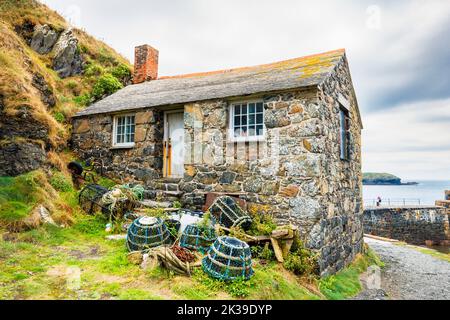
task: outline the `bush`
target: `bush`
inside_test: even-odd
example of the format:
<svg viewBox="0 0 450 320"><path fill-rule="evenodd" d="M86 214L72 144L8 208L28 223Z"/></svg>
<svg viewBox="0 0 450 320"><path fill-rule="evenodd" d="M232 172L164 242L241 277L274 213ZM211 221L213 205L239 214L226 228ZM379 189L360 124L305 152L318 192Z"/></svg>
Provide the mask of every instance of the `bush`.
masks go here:
<svg viewBox="0 0 450 320"><path fill-rule="evenodd" d="M316 255L310 250L305 248L302 242L297 238L296 238L290 252L283 265L288 270L298 275L310 275L315 273L317 266L317 262Z"/></svg>
<svg viewBox="0 0 450 320"><path fill-rule="evenodd" d="M88 64L84 71L84 75L88 77L99 76L103 74L104 72L104 68L101 66L97 64L93 63L89 64Z"/></svg>
<svg viewBox="0 0 450 320"><path fill-rule="evenodd" d="M102 76L98 79L98 80L94 86L92 91L92 95L95 99L99 99L103 97L105 95L109 95L123 88L123 86L119 80L117 78L110 74L106 74Z"/></svg>
<svg viewBox="0 0 450 320"><path fill-rule="evenodd" d="M78 105L82 107L86 106L91 102L91 98L90 94L85 94L73 98L73 101Z"/></svg>
<svg viewBox="0 0 450 320"><path fill-rule="evenodd" d="M118 66L112 69L111 74L124 84L126 84L131 78L131 72L129 68L125 65L123 64L119 64Z"/></svg>
<svg viewBox="0 0 450 320"><path fill-rule="evenodd" d="M56 112L54 115L54 117L56 120L57 121L60 123L64 123L66 120L66 118L63 113L59 112Z"/></svg>
<svg viewBox="0 0 450 320"><path fill-rule="evenodd" d="M251 235L264 235L268 236L276 229L277 225L274 220L272 216L268 214L258 214L253 217L253 218L251 226L248 233Z"/></svg>
<svg viewBox="0 0 450 320"><path fill-rule="evenodd" d="M252 246L251 248L252 254L252 258L258 258L263 260L267 260L269 261L274 259L275 257L274 251L270 248L269 243L266 243L264 247L262 246Z"/></svg>

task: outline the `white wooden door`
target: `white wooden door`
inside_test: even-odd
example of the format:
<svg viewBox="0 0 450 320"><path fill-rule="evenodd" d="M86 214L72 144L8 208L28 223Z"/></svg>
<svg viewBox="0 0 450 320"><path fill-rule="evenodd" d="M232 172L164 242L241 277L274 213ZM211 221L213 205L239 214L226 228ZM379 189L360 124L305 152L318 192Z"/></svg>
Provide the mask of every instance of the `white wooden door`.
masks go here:
<svg viewBox="0 0 450 320"><path fill-rule="evenodd" d="M185 148L184 143L184 112L168 112L166 115L166 125L165 140L164 144L165 148L165 161L164 168L166 177L175 177L173 178L183 177L184 171L184 152Z"/></svg>

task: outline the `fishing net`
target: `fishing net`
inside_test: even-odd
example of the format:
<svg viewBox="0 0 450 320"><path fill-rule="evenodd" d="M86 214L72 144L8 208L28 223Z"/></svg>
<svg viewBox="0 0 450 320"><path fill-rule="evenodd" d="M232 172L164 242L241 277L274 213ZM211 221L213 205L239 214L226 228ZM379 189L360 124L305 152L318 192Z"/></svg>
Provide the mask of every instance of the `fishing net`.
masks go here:
<svg viewBox="0 0 450 320"><path fill-rule="evenodd" d="M219 237L210 248L206 256L202 261L203 270L212 277L218 279L228 281L239 279L243 279L247 280L250 279L254 272L252 268L251 251L247 243L231 237Z"/></svg>
<svg viewBox="0 0 450 320"><path fill-rule="evenodd" d="M207 252L211 245L217 238L216 232L215 232L214 228L201 226L195 224L186 226L183 232L180 241L180 246L186 248L193 249L202 252Z"/></svg>
<svg viewBox="0 0 450 320"><path fill-rule="evenodd" d="M138 201L142 200L144 192L144 188L139 185L132 185L127 184L115 186L111 191L104 194L101 199L101 202L103 206L109 209L109 214L110 219L117 219L122 217L126 214L134 210L138 206ZM108 212L103 212L107 214Z"/></svg>
<svg viewBox="0 0 450 320"><path fill-rule="evenodd" d="M103 187L99 185L89 184L82 189L79 194L78 199L79 204L82 209L88 214L92 214L101 210L104 211L109 211L109 208L102 203L102 196L108 193L108 189Z"/></svg>
<svg viewBox="0 0 450 320"><path fill-rule="evenodd" d="M218 222L220 224L228 228L235 227L240 227L244 229L244 230L249 228L252 222L251 217L244 211L240 207L232 197L226 196L221 196L216 199L209 209L210 212L213 216Z"/></svg>
<svg viewBox="0 0 450 320"><path fill-rule="evenodd" d="M150 217L141 217L133 222L128 229L127 238L127 247L130 252L137 251L144 251L148 249L160 246L164 244L171 244L171 239L170 234L167 228L162 219L158 218Z"/></svg>

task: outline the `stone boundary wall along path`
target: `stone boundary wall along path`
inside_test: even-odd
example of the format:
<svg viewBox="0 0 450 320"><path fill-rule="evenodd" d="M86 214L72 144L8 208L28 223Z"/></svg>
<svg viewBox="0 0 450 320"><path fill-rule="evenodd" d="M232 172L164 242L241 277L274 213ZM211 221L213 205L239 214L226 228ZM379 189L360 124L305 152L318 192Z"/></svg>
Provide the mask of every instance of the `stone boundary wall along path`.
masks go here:
<svg viewBox="0 0 450 320"><path fill-rule="evenodd" d="M363 222L364 228L364 232L367 234L394 239L417 245L431 244L438 245L448 245L450 242L449 215L444 207L432 206L430 207L413 207L391 208L372 208L364 210Z"/></svg>

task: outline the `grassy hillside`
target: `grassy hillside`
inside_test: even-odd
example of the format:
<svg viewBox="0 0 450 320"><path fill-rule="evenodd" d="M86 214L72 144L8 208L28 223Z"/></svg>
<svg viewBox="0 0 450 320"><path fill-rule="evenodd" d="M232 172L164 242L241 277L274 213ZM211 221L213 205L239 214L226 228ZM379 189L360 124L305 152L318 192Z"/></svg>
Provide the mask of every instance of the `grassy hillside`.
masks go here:
<svg viewBox="0 0 450 320"><path fill-rule="evenodd" d="M62 79L52 68L53 51L47 54L39 54L30 48L30 38L33 34L34 27L40 25L47 25L58 32L69 29L69 25L60 15L39 2L32 0L1 0L0 5L0 71L0 110L6 117L18 118L17 123L10 121L9 127L3 122L4 130L9 133L6 138L2 138L0 144L5 145L12 142L19 144L27 142L42 146L47 153L51 152L50 162L57 166L62 163L57 160L59 151L64 148L70 135L70 117L93 101L122 87L129 81L131 67L128 61L103 42L97 40L81 30L74 29L73 33L78 40L78 49L83 61L83 70L82 74ZM48 133L44 136L34 136L28 132L20 131L20 118L31 113L31 122L36 122L36 126ZM43 102L42 95L33 83L37 73L43 78L43 83L47 86L46 93L54 98L55 105L50 107Z"/></svg>

